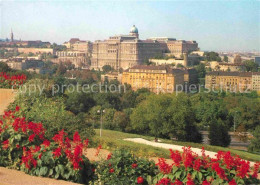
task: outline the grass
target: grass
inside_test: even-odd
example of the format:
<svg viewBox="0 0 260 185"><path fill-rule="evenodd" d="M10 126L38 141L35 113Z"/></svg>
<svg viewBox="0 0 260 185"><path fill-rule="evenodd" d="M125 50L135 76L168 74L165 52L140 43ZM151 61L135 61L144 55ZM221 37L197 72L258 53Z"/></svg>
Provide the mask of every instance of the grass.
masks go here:
<svg viewBox="0 0 260 185"><path fill-rule="evenodd" d="M117 131L107 130L102 130L102 136L100 139L99 130L100 129L96 129L96 135L93 140L102 145L102 147L111 151L117 149L122 148L131 150L134 153L139 156L146 157L162 157L169 158L169 150L156 147L155 147L123 140L123 139L128 138L142 138L150 141L154 140L154 137L135 134L126 133ZM200 148L204 147L205 149L206 150L216 152L221 150L222 151L230 151L232 155L239 155L241 158L252 161L260 161L260 155L255 154L244 151L228 148L203 144L189 142L185 142L175 141L164 139L160 139L162 143L174 144L177 145L186 146L190 146L196 148Z"/></svg>

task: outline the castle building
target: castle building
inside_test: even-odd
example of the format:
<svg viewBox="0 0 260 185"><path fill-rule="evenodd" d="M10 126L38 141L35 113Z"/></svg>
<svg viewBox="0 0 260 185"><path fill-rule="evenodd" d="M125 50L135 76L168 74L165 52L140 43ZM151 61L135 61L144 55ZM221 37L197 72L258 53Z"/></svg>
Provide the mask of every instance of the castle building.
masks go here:
<svg viewBox="0 0 260 185"><path fill-rule="evenodd" d="M218 71L214 71L206 74L205 83L205 87L211 90L217 90L222 89L223 91L240 92L248 92L252 90L260 91L260 72L230 72Z"/></svg>
<svg viewBox="0 0 260 185"><path fill-rule="evenodd" d="M135 66L130 68L123 72L122 77L122 84L127 84L131 85L132 89L135 90L142 88L146 88L155 93L171 93L178 90L184 86L184 71L179 69L174 69L168 66L153 66L141 65L137 65Z"/></svg>
<svg viewBox="0 0 260 185"><path fill-rule="evenodd" d="M66 48L70 51L77 51L84 52L88 54L90 57L90 55L92 51L92 42L88 41L84 41L79 39L80 38L71 38L69 41L64 43L63 45L67 47Z"/></svg>
<svg viewBox="0 0 260 185"><path fill-rule="evenodd" d="M120 68L125 69L132 67L136 65L141 64L146 60L159 54L162 54L161 46L159 42L154 40L140 40L138 30L134 25L130 31L129 35L125 35L113 36L107 40L101 41L95 41L93 45L93 50L92 54L91 67L95 69L101 69L105 65L109 65L115 69L119 70Z"/></svg>
<svg viewBox="0 0 260 185"><path fill-rule="evenodd" d="M178 57L184 57L183 54L198 50L198 44L194 41L189 41L177 40L173 38L163 37L153 37L146 40L139 40L139 34L138 29L134 26L130 30L129 35L125 35L113 36L106 40L102 41L95 41L93 44L93 50L92 54L91 67L95 69L101 69L105 65L109 65L115 69L119 70L120 68L125 69L133 67L133 66L142 64L146 61L157 56L161 55L165 53L172 54Z"/></svg>

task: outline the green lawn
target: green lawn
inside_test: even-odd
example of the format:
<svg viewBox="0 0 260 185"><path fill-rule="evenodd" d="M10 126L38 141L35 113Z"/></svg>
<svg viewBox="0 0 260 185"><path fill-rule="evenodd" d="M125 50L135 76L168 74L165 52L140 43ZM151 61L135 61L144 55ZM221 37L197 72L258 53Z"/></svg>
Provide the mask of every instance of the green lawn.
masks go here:
<svg viewBox="0 0 260 185"><path fill-rule="evenodd" d="M159 148L146 145L142 144L135 143L130 141L125 141L122 139L129 138L141 138L146 139L151 141L154 140L154 137L138 135L136 134L131 134L117 131L107 130L102 130L102 135L101 139L99 133L100 129L95 129L96 133L94 140L97 144L101 144L103 148L107 149L112 151L113 150L121 148L128 149L132 151L135 155L146 157L164 157L169 158L169 151L166 149ZM232 155L239 155L241 158L252 161L260 161L260 155L255 154L244 151L237 150L223 147L202 144L187 142L183 142L175 141L164 139L159 139L164 143L174 144L176 145L189 146L193 147L200 148L204 145L205 150L212 151L216 152L221 150L224 151L230 151Z"/></svg>

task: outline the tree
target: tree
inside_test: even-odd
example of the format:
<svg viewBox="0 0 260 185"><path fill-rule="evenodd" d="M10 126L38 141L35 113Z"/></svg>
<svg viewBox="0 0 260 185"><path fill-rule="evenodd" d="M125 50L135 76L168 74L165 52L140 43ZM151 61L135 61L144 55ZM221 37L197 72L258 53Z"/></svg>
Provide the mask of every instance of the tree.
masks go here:
<svg viewBox="0 0 260 185"><path fill-rule="evenodd" d="M215 120L217 119L213 119L210 121L209 136L210 144L213 145L226 147L230 144L231 140L231 139L228 133L228 129L227 127L221 119Z"/></svg>
<svg viewBox="0 0 260 185"><path fill-rule="evenodd" d="M260 125L258 125L253 132L253 139L251 139L251 142L248 148L249 151L251 152L255 152L260 153Z"/></svg>
<svg viewBox="0 0 260 185"><path fill-rule="evenodd" d="M224 61L227 62L228 62L228 58L225 54L224 56Z"/></svg>
<svg viewBox="0 0 260 185"><path fill-rule="evenodd" d="M112 71L112 67L109 65L104 65L102 68L102 70L106 73Z"/></svg>
<svg viewBox="0 0 260 185"><path fill-rule="evenodd" d="M11 71L11 69L6 63L2 62L0 62L0 72L7 72Z"/></svg>
<svg viewBox="0 0 260 185"><path fill-rule="evenodd" d="M77 114L81 112L88 112L88 110L94 106L95 106L95 102L90 93L78 92L74 91L76 92L70 93L69 92L68 97L65 102L66 108L68 110L74 113L75 114Z"/></svg>
<svg viewBox="0 0 260 185"><path fill-rule="evenodd" d="M115 125L113 123L114 115L116 111L115 109L109 108L110 109L105 109L105 113L103 115L103 119L104 127L107 129L111 129L111 130L115 129Z"/></svg>
<svg viewBox="0 0 260 185"><path fill-rule="evenodd" d="M210 52L206 52L204 53L204 57L206 61L216 61L220 62L221 60L221 58L220 58L218 53L212 51Z"/></svg>
<svg viewBox="0 0 260 185"><path fill-rule="evenodd" d="M178 63L176 67L179 68L183 68L184 66L182 64Z"/></svg>
<svg viewBox="0 0 260 185"><path fill-rule="evenodd" d="M205 64L201 64L203 63L200 64L195 67L196 72L197 71L199 79L200 78L205 78L206 72Z"/></svg>
<svg viewBox="0 0 260 185"><path fill-rule="evenodd" d="M119 129L121 131L125 131L126 128L128 124L127 118L125 113L123 112L118 111L116 112L115 112L113 120L113 124L115 129Z"/></svg>
<svg viewBox="0 0 260 185"><path fill-rule="evenodd" d="M159 137L170 138L174 137L181 141L201 142L201 136L197 129L195 125L195 121L192 108L188 96L184 94L180 94L177 96L170 94L161 94L159 95L151 95L145 100L140 103L133 111L130 117L132 127L136 132L149 134L157 138Z"/></svg>
<svg viewBox="0 0 260 185"><path fill-rule="evenodd" d="M66 68L65 66L61 61L58 65L58 67L56 73L57 75L61 75L65 74L67 69Z"/></svg>
<svg viewBox="0 0 260 185"><path fill-rule="evenodd" d="M257 63L256 63L252 60L247 60L243 62L245 66L246 71L249 72L257 72L258 71L258 67L259 67Z"/></svg>

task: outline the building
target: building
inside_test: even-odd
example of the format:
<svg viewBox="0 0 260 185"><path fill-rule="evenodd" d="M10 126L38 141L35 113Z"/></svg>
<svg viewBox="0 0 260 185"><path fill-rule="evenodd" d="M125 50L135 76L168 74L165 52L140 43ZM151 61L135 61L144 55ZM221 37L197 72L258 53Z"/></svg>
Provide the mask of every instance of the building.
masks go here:
<svg viewBox="0 0 260 185"><path fill-rule="evenodd" d="M90 57L90 53L91 55L93 45L92 42L88 41L84 41L79 39L80 38L71 38L69 41L64 43L63 45L67 47L66 48L70 51L79 51L84 52L88 54Z"/></svg>
<svg viewBox="0 0 260 185"><path fill-rule="evenodd" d="M256 64L257 63L260 67L260 56L256 56L254 60Z"/></svg>
<svg viewBox="0 0 260 185"><path fill-rule="evenodd" d="M230 72L237 71L244 71L245 69L245 67L243 63L236 63L224 62L212 61L206 64L208 65L206 67L210 68L215 71L232 71Z"/></svg>
<svg viewBox="0 0 260 185"><path fill-rule="evenodd" d="M75 65L76 68L80 68L85 66L89 66L90 65L90 61L89 57L87 53L83 51L74 51L70 50L72 51L62 51L56 52L56 54L58 58L51 60L55 63L66 62L70 62Z"/></svg>
<svg viewBox="0 0 260 185"><path fill-rule="evenodd" d="M122 84L127 84L131 85L132 89L135 90L142 88L146 88L155 93L171 93L178 90L182 90L182 89L184 85L184 73L182 70L178 69L174 69L168 66L153 66L141 65L137 65L135 66L130 68L124 71L122 75Z"/></svg>
<svg viewBox="0 0 260 185"><path fill-rule="evenodd" d="M106 74L101 75L101 81L104 82L106 80L110 81L114 80L118 80L120 83L122 80L122 74L115 72L111 72Z"/></svg>
<svg viewBox="0 0 260 185"><path fill-rule="evenodd" d="M71 45L71 49L72 51L76 51L85 52L88 56L89 54L89 57L92 52L93 46L92 42L88 41L76 41L75 43Z"/></svg>
<svg viewBox="0 0 260 185"><path fill-rule="evenodd" d="M39 73L40 74L44 74L49 72L49 70L45 68L44 62L41 60L35 60L21 59L15 58L17 59L13 59L6 61L6 64L11 68L17 70L25 70L31 72Z"/></svg>
<svg viewBox="0 0 260 185"><path fill-rule="evenodd" d="M257 91L259 92L260 90L260 72L257 73L256 71L253 75L252 73L252 90Z"/></svg>
<svg viewBox="0 0 260 185"><path fill-rule="evenodd" d="M109 65L115 69L119 70L120 68L125 69L138 65L142 64L146 61L156 56L163 55L163 53L167 53L183 59L185 54L199 49L196 41L192 41L176 40L175 38L161 37L154 37L144 40L139 39L139 34L138 29L134 26L130 30L130 34L126 35L113 36L106 40L102 41L95 41L93 44L93 50L92 54L91 67L95 69L101 69L105 65Z"/></svg>
<svg viewBox="0 0 260 185"><path fill-rule="evenodd" d="M48 48L52 45L51 44L50 42L43 42L40 40L25 41L19 40L15 40L14 38L14 34L11 28L10 39L11 40L6 39L8 40L4 42L0 42L0 46L5 47L15 47L13 46L18 47L35 47L40 48L38 47Z"/></svg>
<svg viewBox="0 0 260 185"><path fill-rule="evenodd" d="M256 90L259 88L260 82L259 80L260 72L231 72L217 71L213 71L215 72L210 72L206 74L205 83L205 87L211 90L216 90L216 89L225 91L238 92L248 92L252 90Z"/></svg>
<svg viewBox="0 0 260 185"><path fill-rule="evenodd" d="M120 68L125 69L132 67L136 65L141 64L146 60L155 56L163 53L161 47L160 42L153 40L140 40L138 30L134 25L130 31L129 35L125 35L113 36L107 40L101 41L95 41L93 45L93 50L91 63L91 67L95 69L101 69L105 65L109 65L115 69L119 70Z"/></svg>

